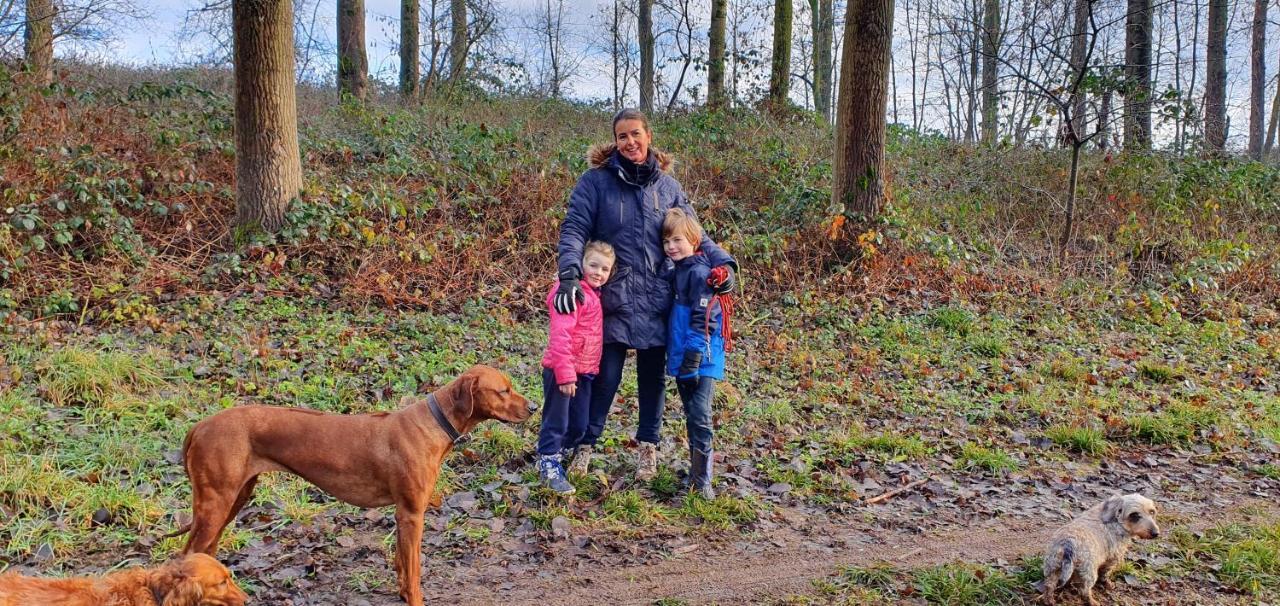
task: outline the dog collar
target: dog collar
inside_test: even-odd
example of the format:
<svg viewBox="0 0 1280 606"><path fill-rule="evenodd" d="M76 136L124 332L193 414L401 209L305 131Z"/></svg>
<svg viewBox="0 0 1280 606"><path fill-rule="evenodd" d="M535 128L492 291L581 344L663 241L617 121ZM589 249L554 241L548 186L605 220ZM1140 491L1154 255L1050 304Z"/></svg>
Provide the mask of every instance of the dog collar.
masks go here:
<svg viewBox="0 0 1280 606"><path fill-rule="evenodd" d="M429 410L436 421L447 434L450 438L452 443L456 444L461 439L461 435L443 413L433 392L432 393L427 396Z"/></svg>

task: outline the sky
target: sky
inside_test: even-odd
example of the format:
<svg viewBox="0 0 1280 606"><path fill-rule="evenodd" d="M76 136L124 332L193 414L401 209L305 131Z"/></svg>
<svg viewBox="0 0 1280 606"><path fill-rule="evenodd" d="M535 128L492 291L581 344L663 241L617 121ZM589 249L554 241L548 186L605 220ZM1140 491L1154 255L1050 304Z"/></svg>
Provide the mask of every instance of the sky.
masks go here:
<svg viewBox="0 0 1280 606"><path fill-rule="evenodd" d="M136 0L137 4L150 15L145 21L116 30L116 39L104 50L99 51L107 61L137 65L169 65L190 60L180 55L183 41L177 37L187 12L202 4L197 0ZM397 59L399 0L366 0L366 37L370 73L390 83L396 79L398 67ZM1246 24L1236 23L1233 28L1228 90L1232 145L1242 145L1247 117L1244 101L1248 94L1247 33L1239 30ZM601 57L583 64L577 77L569 81L567 95L581 99L602 99L610 97L612 85ZM603 0L565 0L567 28L578 33L577 44L598 43L602 30L594 18ZM521 24L520 15L532 13L544 0L494 0L502 12L499 18L510 24ZM334 28L335 0L318 0L317 28ZM910 107L909 92L904 85L910 76L899 69L899 108ZM895 41L896 65L903 65L904 43L900 36ZM798 7L795 28L802 31L807 25L807 17L800 14L808 6ZM802 90L803 82L792 80L793 91ZM705 24L694 35L705 37ZM701 75L695 72L691 77L698 83ZM904 12L899 9L897 16L902 21ZM325 31L329 40L333 38L332 31ZM425 7L431 0L420 0ZM1272 49L1277 45L1274 32ZM901 121L910 122L904 115ZM1268 51L1273 58L1277 53ZM767 39L767 30L762 35Z"/></svg>

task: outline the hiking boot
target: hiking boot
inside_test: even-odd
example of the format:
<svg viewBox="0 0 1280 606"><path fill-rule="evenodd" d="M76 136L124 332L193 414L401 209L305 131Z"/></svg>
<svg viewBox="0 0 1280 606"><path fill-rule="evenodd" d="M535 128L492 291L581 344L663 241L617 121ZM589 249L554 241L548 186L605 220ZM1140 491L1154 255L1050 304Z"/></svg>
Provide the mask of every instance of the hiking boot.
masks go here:
<svg viewBox="0 0 1280 606"><path fill-rule="evenodd" d="M577 447L568 468L568 473L580 475L586 475L588 474L593 452L593 446L585 444Z"/></svg>
<svg viewBox="0 0 1280 606"><path fill-rule="evenodd" d="M637 481L648 481L654 478L657 472L657 445L649 442L640 442L637 465L637 469L635 477Z"/></svg>
<svg viewBox="0 0 1280 606"><path fill-rule="evenodd" d="M691 448L690 453L690 463L689 482L690 488L708 500L714 500L715 493L712 487L714 454L711 452L703 453Z"/></svg>
<svg viewBox="0 0 1280 606"><path fill-rule="evenodd" d="M574 494L577 490L566 478L565 473L562 467L559 455L545 455L539 458L538 465L539 478L543 484L558 494L566 496Z"/></svg>

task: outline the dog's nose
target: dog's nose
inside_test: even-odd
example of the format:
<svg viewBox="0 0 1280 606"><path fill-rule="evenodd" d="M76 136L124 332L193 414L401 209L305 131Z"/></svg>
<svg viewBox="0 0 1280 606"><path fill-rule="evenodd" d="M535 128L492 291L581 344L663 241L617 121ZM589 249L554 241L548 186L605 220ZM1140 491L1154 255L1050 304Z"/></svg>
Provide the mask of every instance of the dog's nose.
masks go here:
<svg viewBox="0 0 1280 606"><path fill-rule="evenodd" d="M1158 538L1160 535L1160 530L1157 528L1153 528L1151 534L1151 538Z"/></svg>
<svg viewBox="0 0 1280 606"><path fill-rule="evenodd" d="M537 404L531 400L526 399L526 407L529 412L532 413L537 411Z"/></svg>

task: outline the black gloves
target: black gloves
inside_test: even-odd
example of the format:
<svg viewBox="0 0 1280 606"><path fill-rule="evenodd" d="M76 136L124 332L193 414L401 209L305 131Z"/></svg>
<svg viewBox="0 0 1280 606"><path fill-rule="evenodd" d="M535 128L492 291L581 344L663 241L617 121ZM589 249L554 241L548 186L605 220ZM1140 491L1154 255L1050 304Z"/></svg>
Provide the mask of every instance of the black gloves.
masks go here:
<svg viewBox="0 0 1280 606"><path fill-rule="evenodd" d="M578 304L585 302L585 296L581 288L580 282L582 274L580 269L574 265L563 270L559 274L559 284L554 299L554 309L561 314L570 314L575 311Z"/></svg>
<svg viewBox="0 0 1280 606"><path fill-rule="evenodd" d="M681 365L679 368L677 378L682 380L693 379L697 379L702 360L702 351L689 349L685 351Z"/></svg>
<svg viewBox="0 0 1280 606"><path fill-rule="evenodd" d="M712 277L708 281L713 290L714 294L720 295L729 293L733 291L736 285L734 272L731 266L727 264L723 266L723 273L722 275L719 268L714 268Z"/></svg>

